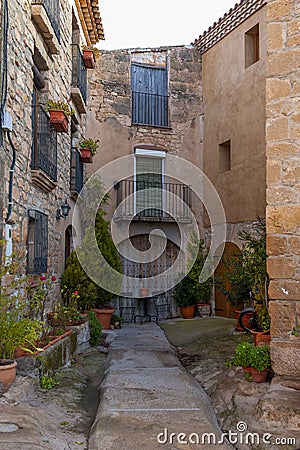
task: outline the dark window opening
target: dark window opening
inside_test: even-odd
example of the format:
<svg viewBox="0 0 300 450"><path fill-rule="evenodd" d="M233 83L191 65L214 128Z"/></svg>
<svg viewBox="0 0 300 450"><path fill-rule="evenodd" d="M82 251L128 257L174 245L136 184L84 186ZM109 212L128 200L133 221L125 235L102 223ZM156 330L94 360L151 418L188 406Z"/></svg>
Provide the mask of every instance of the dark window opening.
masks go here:
<svg viewBox="0 0 300 450"><path fill-rule="evenodd" d="M245 66L246 68L258 61L260 59L259 48L259 24L255 25L255 26L245 33Z"/></svg>
<svg viewBox="0 0 300 450"><path fill-rule="evenodd" d="M231 170L231 141L229 140L219 145L219 172L222 173Z"/></svg>
<svg viewBox="0 0 300 450"><path fill-rule="evenodd" d="M28 257L27 272L34 274L39 274L47 272L48 258L48 216L36 210L29 210L28 243Z"/></svg>

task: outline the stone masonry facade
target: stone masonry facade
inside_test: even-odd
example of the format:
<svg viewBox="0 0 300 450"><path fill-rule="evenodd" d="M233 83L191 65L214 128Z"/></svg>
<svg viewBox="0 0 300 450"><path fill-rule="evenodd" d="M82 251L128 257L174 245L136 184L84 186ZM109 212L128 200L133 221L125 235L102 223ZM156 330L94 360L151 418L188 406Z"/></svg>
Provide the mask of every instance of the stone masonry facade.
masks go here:
<svg viewBox="0 0 300 450"><path fill-rule="evenodd" d="M292 328L300 324L300 215L299 192L300 168L300 79L299 72L300 50L300 5L298 0L270 0L268 4L267 23L267 52L268 50L266 89L266 119L267 191L267 267L270 280L269 295L270 299L272 367L280 381L291 387L299 387L300 359L300 339L291 335Z"/></svg>

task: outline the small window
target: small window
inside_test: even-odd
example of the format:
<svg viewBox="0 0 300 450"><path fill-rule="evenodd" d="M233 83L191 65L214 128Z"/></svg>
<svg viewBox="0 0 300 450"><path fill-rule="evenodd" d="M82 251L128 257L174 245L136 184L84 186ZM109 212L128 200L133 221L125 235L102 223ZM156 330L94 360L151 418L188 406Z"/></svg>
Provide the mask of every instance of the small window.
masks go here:
<svg viewBox="0 0 300 450"><path fill-rule="evenodd" d="M231 168L231 141L229 140L219 145L219 172L222 173L230 170Z"/></svg>
<svg viewBox="0 0 300 450"><path fill-rule="evenodd" d="M28 245L28 265L27 272L33 274L39 274L47 272L48 252L48 216L36 210L29 210Z"/></svg>
<svg viewBox="0 0 300 450"><path fill-rule="evenodd" d="M245 66L246 68L258 61L260 57L259 52L259 24L255 25L255 26L245 33Z"/></svg>

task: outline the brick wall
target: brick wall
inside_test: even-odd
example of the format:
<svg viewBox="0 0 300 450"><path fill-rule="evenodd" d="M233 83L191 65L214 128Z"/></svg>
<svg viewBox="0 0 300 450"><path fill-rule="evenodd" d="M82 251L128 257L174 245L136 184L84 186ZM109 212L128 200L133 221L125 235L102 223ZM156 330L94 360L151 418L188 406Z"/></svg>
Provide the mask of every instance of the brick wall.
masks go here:
<svg viewBox="0 0 300 450"><path fill-rule="evenodd" d="M295 380L300 374L300 338L291 337L291 331L296 324L300 324L300 214L299 191L300 169L300 79L299 72L300 50L299 46L300 38L299 20L300 4L298 0L269 0L267 16L267 68L266 91L266 144L267 166L267 237L268 271L270 278L269 296L271 300L270 304L272 345L271 343L273 369L279 380L291 386L300 386Z"/></svg>

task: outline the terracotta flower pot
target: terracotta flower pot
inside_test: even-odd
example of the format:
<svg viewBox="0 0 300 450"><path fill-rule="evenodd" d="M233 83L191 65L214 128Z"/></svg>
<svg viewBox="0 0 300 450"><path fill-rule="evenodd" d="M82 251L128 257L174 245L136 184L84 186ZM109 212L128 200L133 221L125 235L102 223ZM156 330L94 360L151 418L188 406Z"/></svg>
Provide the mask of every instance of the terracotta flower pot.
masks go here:
<svg viewBox="0 0 300 450"><path fill-rule="evenodd" d="M254 337L254 344L257 346L269 345L271 340L270 331L271 330L268 330L264 332L259 332L251 331L251 333Z"/></svg>
<svg viewBox="0 0 300 450"><path fill-rule="evenodd" d="M80 158L82 162L87 163L92 163L93 159L93 156L91 150L88 148L81 148L80 151Z"/></svg>
<svg viewBox="0 0 300 450"><path fill-rule="evenodd" d="M266 381L268 377L268 371L266 370L259 372L256 369L252 368L251 369L250 374L253 382L258 383L266 382Z"/></svg>
<svg viewBox="0 0 300 450"><path fill-rule="evenodd" d="M83 50L83 61L86 68L91 68L91 69L95 68L95 63L94 52L91 50Z"/></svg>
<svg viewBox="0 0 300 450"><path fill-rule="evenodd" d="M109 308L97 309L95 308L91 310L96 313L97 317L97 319L100 323L102 325L102 329L106 330L110 329L110 327L111 317L114 312L114 310L113 308Z"/></svg>
<svg viewBox="0 0 300 450"><path fill-rule="evenodd" d="M67 133L68 131L68 119L64 111L62 110L49 110L50 118L50 122L54 129L58 132L62 132Z"/></svg>
<svg viewBox="0 0 300 450"><path fill-rule="evenodd" d="M191 319L195 317L195 305L190 306L180 307L180 311L183 318L186 319Z"/></svg>
<svg viewBox="0 0 300 450"><path fill-rule="evenodd" d="M0 381L2 385L2 393L3 393L7 392L9 388L12 384L14 381L16 377L16 370L17 362L13 360L3 359L1 360L0 361Z"/></svg>

